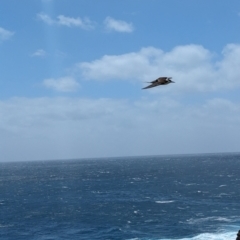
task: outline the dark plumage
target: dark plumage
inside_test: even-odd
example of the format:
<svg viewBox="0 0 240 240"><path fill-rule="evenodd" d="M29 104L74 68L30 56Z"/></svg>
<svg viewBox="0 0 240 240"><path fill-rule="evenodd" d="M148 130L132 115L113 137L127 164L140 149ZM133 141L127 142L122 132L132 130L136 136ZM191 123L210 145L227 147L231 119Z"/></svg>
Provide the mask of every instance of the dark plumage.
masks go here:
<svg viewBox="0 0 240 240"><path fill-rule="evenodd" d="M174 83L171 79L171 77L160 77L155 80L148 83L152 83L148 86L141 89L145 89L155 87L161 85L166 85L170 83Z"/></svg>

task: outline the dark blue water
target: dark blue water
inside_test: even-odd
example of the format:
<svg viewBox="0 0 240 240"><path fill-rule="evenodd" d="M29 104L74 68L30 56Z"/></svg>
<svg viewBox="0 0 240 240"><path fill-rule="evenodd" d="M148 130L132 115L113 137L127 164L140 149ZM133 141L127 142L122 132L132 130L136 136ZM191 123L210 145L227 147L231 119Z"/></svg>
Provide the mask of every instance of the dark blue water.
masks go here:
<svg viewBox="0 0 240 240"><path fill-rule="evenodd" d="M10 163L0 163L0 240L15 240L22 239L26 240L91 239L188 239L205 240L203 239L235 240L237 231L240 227L240 154L213 154L209 155L139 157L54 161Z"/></svg>

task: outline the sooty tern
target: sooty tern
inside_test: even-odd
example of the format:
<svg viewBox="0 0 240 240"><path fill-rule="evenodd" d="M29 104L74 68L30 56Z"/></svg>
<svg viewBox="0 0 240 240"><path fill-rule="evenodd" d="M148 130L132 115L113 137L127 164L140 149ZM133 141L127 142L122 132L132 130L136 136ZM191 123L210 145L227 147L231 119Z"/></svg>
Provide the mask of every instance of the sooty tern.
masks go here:
<svg viewBox="0 0 240 240"><path fill-rule="evenodd" d="M155 80L148 83L152 83L148 86L141 89L145 89L155 87L161 85L166 85L170 83L174 83L174 81L170 80L173 78L169 77L160 77Z"/></svg>

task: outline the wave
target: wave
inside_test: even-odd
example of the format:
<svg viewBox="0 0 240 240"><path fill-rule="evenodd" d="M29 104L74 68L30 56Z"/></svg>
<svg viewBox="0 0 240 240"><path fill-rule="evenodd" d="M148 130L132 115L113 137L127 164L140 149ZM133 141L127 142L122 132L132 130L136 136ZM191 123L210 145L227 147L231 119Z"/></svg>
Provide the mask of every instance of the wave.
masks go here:
<svg viewBox="0 0 240 240"><path fill-rule="evenodd" d="M238 230L237 230L233 232L211 233L203 233L196 236L191 237L187 238L155 238L157 239L150 238L147 240L235 240L237 235ZM130 240L141 240L141 238L130 238L132 239L127 239ZM143 239L146 240L146 238Z"/></svg>
<svg viewBox="0 0 240 240"><path fill-rule="evenodd" d="M172 203L176 201L172 200L167 200L165 201L155 201L156 203L163 204Z"/></svg>
<svg viewBox="0 0 240 240"><path fill-rule="evenodd" d="M203 233L193 237L187 238L181 238L177 240L235 240L236 238L237 231L233 232L229 232L219 233ZM155 239L158 240L173 240L171 239Z"/></svg>
<svg viewBox="0 0 240 240"><path fill-rule="evenodd" d="M217 217L217 216L215 217L209 217L194 219L192 218L187 220L188 224L197 224L205 222L211 222L215 221L222 222L235 222L237 218L238 219L240 217L236 216L232 216L231 218L219 217L221 216Z"/></svg>

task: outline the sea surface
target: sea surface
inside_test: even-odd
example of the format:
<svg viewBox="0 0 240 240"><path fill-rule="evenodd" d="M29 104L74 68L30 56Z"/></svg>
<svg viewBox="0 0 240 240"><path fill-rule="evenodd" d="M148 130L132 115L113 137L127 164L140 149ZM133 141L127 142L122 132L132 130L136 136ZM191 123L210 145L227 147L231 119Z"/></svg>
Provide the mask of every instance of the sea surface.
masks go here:
<svg viewBox="0 0 240 240"><path fill-rule="evenodd" d="M240 228L240 154L216 154L134 157L53 161L23 162L0 163L0 240L60 240L64 239L73 240L117 239L122 240L169 240L173 239L190 240L235 240L237 232Z"/></svg>

